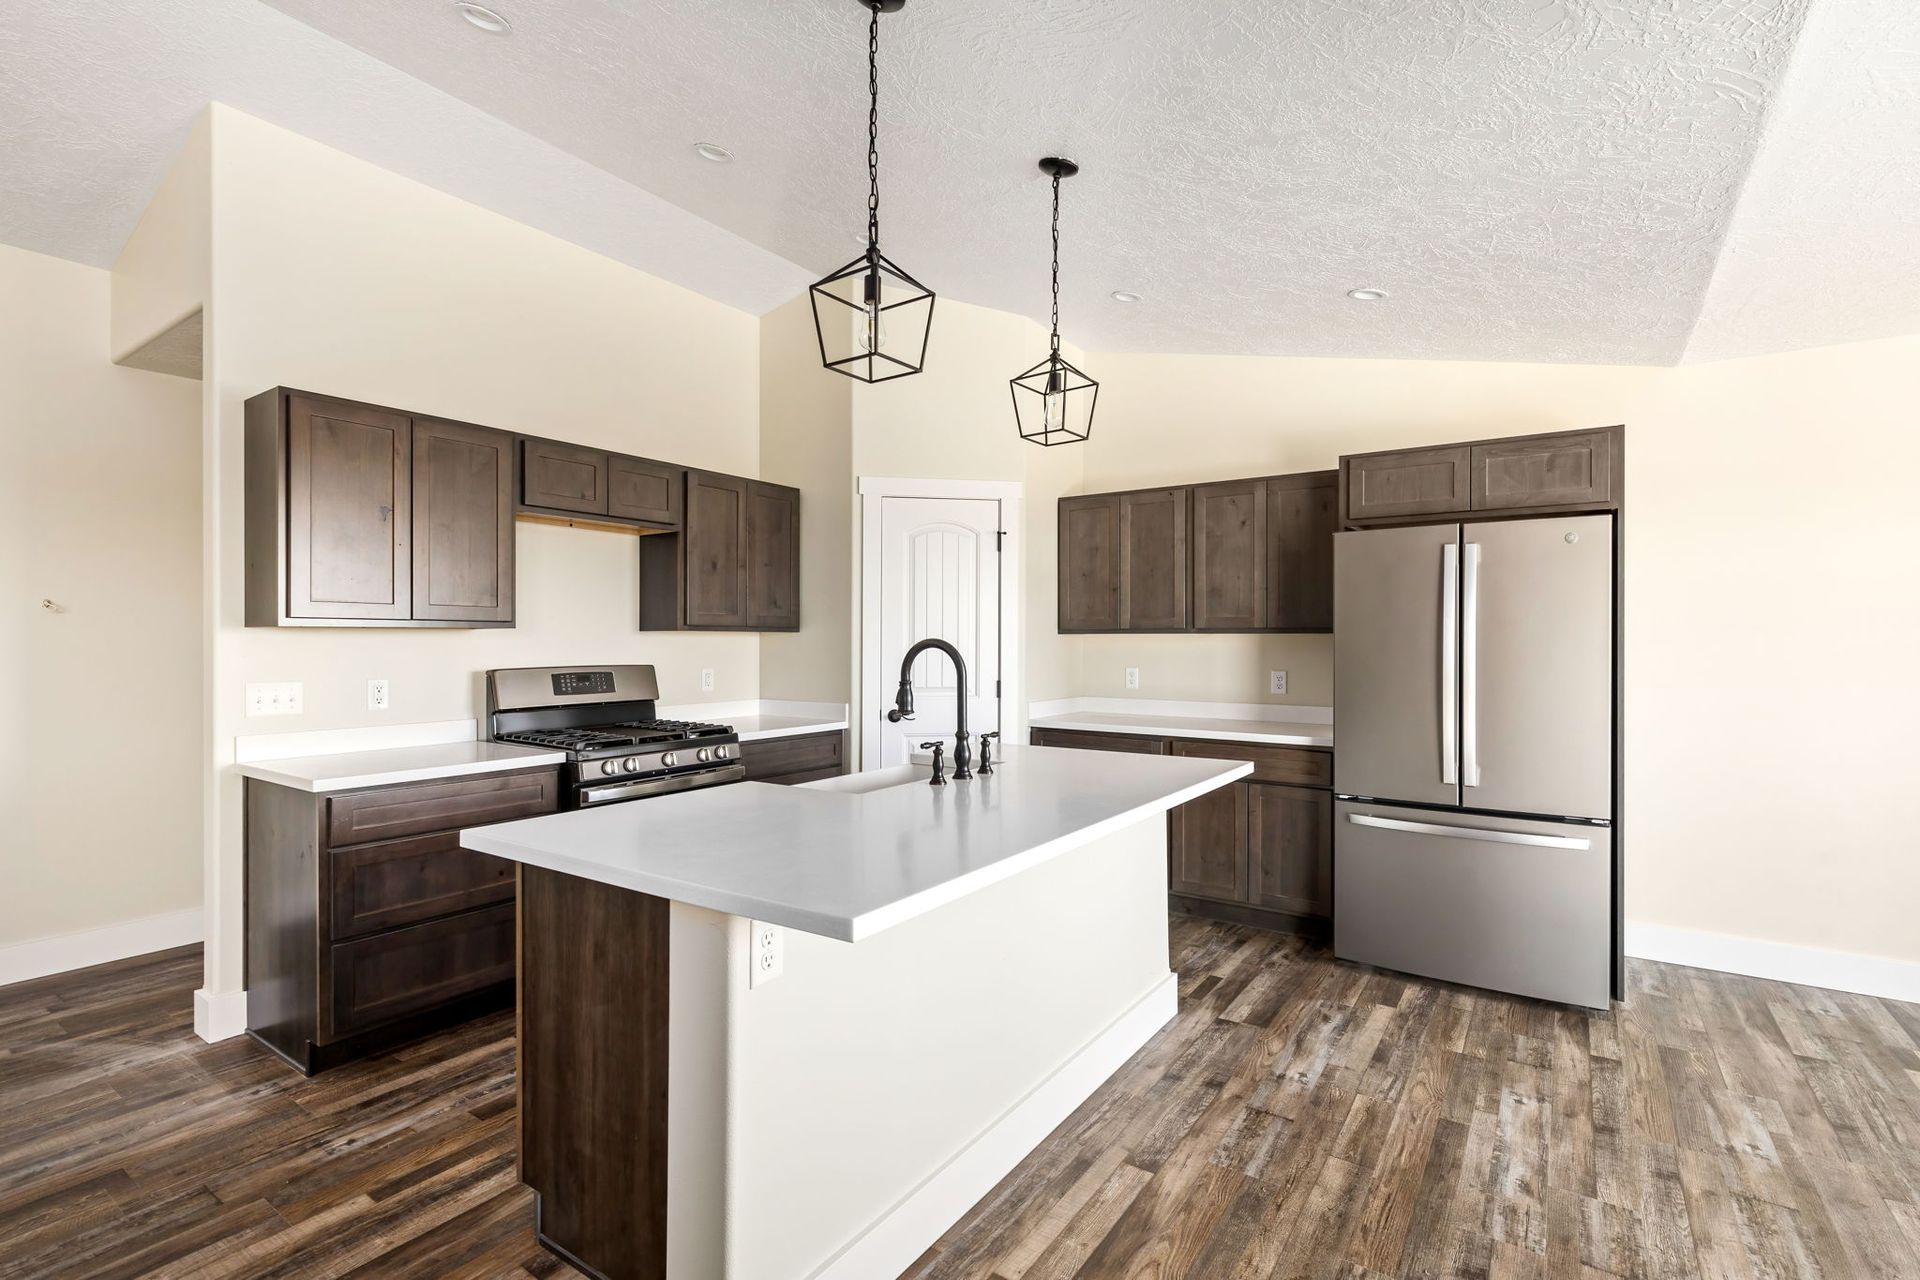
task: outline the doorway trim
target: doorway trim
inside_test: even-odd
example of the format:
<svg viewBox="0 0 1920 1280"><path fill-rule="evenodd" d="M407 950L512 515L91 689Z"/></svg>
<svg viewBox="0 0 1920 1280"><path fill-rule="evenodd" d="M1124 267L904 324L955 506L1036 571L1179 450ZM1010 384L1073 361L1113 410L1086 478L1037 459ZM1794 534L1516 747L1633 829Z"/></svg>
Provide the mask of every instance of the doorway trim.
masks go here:
<svg viewBox="0 0 1920 1280"><path fill-rule="evenodd" d="M881 622L884 549L882 523L883 501L890 497L988 500L999 503L1000 553L1000 622L1001 654L1000 730L1003 740L1024 741L1027 717L1024 702L1024 653L1021 604L1025 593L1023 521L1024 485L1018 481L974 479L938 479L859 476L858 489L861 499L861 597L860 644L852 711L861 770L881 767L881 735L867 731L883 712L873 691L886 687L887 674L881 670Z"/></svg>

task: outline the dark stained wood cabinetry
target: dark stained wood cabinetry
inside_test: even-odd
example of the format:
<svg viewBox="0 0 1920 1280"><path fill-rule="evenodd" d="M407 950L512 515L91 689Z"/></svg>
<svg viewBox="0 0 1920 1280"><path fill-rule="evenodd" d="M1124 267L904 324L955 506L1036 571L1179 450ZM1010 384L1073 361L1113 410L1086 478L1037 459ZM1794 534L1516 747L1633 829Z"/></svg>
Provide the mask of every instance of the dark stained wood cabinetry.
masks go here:
<svg viewBox="0 0 1920 1280"><path fill-rule="evenodd" d="M758 630L789 630L798 628L800 612L799 591L800 559L799 536L799 491L785 486L755 481L748 484L746 514L747 609L749 625Z"/></svg>
<svg viewBox="0 0 1920 1280"><path fill-rule="evenodd" d="M248 1031L306 1073L346 1061L486 1011L511 1005L515 914L512 864L458 847L459 829L554 812L559 804L558 770L538 769L320 795L249 779L246 785L246 890Z"/></svg>
<svg viewBox="0 0 1920 1280"><path fill-rule="evenodd" d="M751 741L740 743L740 759L746 769L746 780L791 785L839 775L846 773L844 731Z"/></svg>
<svg viewBox="0 0 1920 1280"><path fill-rule="evenodd" d="M1030 729L1031 745L1158 755L1168 754L1168 744L1166 739L1121 734L1040 728Z"/></svg>
<svg viewBox="0 0 1920 1280"><path fill-rule="evenodd" d="M749 482L740 478L704 472L688 472L685 508L685 618L687 627L742 628L748 624L746 553L746 532Z"/></svg>
<svg viewBox="0 0 1920 1280"><path fill-rule="evenodd" d="M1066 633L1215 631L1220 632L1321 631L1331 630L1332 538L1336 523L1337 471L1261 477L1176 488L1069 497L1059 501L1059 630Z"/></svg>
<svg viewBox="0 0 1920 1280"><path fill-rule="evenodd" d="M1468 442L1427 448L1351 455L1341 459L1341 523L1354 528L1374 523L1420 523L1437 519L1615 510L1623 504L1624 428L1617 425L1593 430L1557 432Z"/></svg>
<svg viewBox="0 0 1920 1280"><path fill-rule="evenodd" d="M524 438L521 443L521 506L534 510L604 515L609 513L609 454L553 440Z"/></svg>
<svg viewBox="0 0 1920 1280"><path fill-rule="evenodd" d="M1248 889L1248 783L1237 782L1210 792L1169 812L1169 891L1174 894L1238 902L1246 900ZM1196 744L1176 741L1172 749L1174 755L1213 754L1191 750Z"/></svg>
<svg viewBox="0 0 1920 1280"><path fill-rule="evenodd" d="M413 423L412 618L419 620L511 623L514 617L513 438L504 432L445 421L418 418Z"/></svg>
<svg viewBox="0 0 1920 1280"><path fill-rule="evenodd" d="M683 468L622 455L611 455L608 464L608 515L618 519L627 519L667 527L676 527L680 524Z"/></svg>
<svg viewBox="0 0 1920 1280"><path fill-rule="evenodd" d="M1247 902L1256 907L1302 917L1330 917L1332 912L1332 791L1298 786L1259 783L1248 785L1247 863L1248 871Z"/></svg>
<svg viewBox="0 0 1920 1280"><path fill-rule="evenodd" d="M800 629L800 492L790 487L711 472L685 471L679 531L641 539L640 629L786 631Z"/></svg>

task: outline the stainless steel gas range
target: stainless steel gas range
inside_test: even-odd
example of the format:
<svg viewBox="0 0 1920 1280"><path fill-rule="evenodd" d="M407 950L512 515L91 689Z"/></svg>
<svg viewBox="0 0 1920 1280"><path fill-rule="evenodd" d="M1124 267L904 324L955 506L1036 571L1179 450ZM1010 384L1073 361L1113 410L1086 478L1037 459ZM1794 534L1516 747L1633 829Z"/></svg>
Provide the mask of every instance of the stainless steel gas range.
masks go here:
<svg viewBox="0 0 1920 1280"><path fill-rule="evenodd" d="M745 777L735 730L729 725L657 719L654 711L659 689L652 665L617 666L501 669L487 672L488 729L491 740L563 751L569 756L563 771L562 808L577 809L739 781Z"/></svg>

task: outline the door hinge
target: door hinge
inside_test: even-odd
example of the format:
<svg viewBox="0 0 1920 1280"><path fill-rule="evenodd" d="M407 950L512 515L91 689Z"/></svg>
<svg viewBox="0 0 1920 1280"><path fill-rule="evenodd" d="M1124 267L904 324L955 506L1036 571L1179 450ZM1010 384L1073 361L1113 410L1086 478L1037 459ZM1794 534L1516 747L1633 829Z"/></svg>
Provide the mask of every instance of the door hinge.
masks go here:
<svg viewBox="0 0 1920 1280"><path fill-rule="evenodd" d="M996 552L1001 552L1004 548L1004 541L1006 534L1006 530L996 530Z"/></svg>
<svg viewBox="0 0 1920 1280"><path fill-rule="evenodd" d="M996 678L995 687L995 697L998 698L1002 696L1002 685L1000 680Z"/></svg>

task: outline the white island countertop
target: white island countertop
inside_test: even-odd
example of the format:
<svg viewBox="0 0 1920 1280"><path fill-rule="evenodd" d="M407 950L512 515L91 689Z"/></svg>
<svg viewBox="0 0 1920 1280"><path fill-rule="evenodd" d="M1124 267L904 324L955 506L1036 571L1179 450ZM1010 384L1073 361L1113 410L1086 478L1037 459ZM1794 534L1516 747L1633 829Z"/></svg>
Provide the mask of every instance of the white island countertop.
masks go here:
<svg viewBox="0 0 1920 1280"><path fill-rule="evenodd" d="M482 774L559 764L567 760L565 753L485 741L460 741L238 763L237 771L245 777L313 793L351 790L392 784Z"/></svg>
<svg viewBox="0 0 1920 1280"><path fill-rule="evenodd" d="M992 775L935 788L926 784L926 771L904 767L798 787L748 782L469 829L460 834L464 847L506 859L834 939L857 942L1251 773L1250 763L1009 745Z"/></svg>

